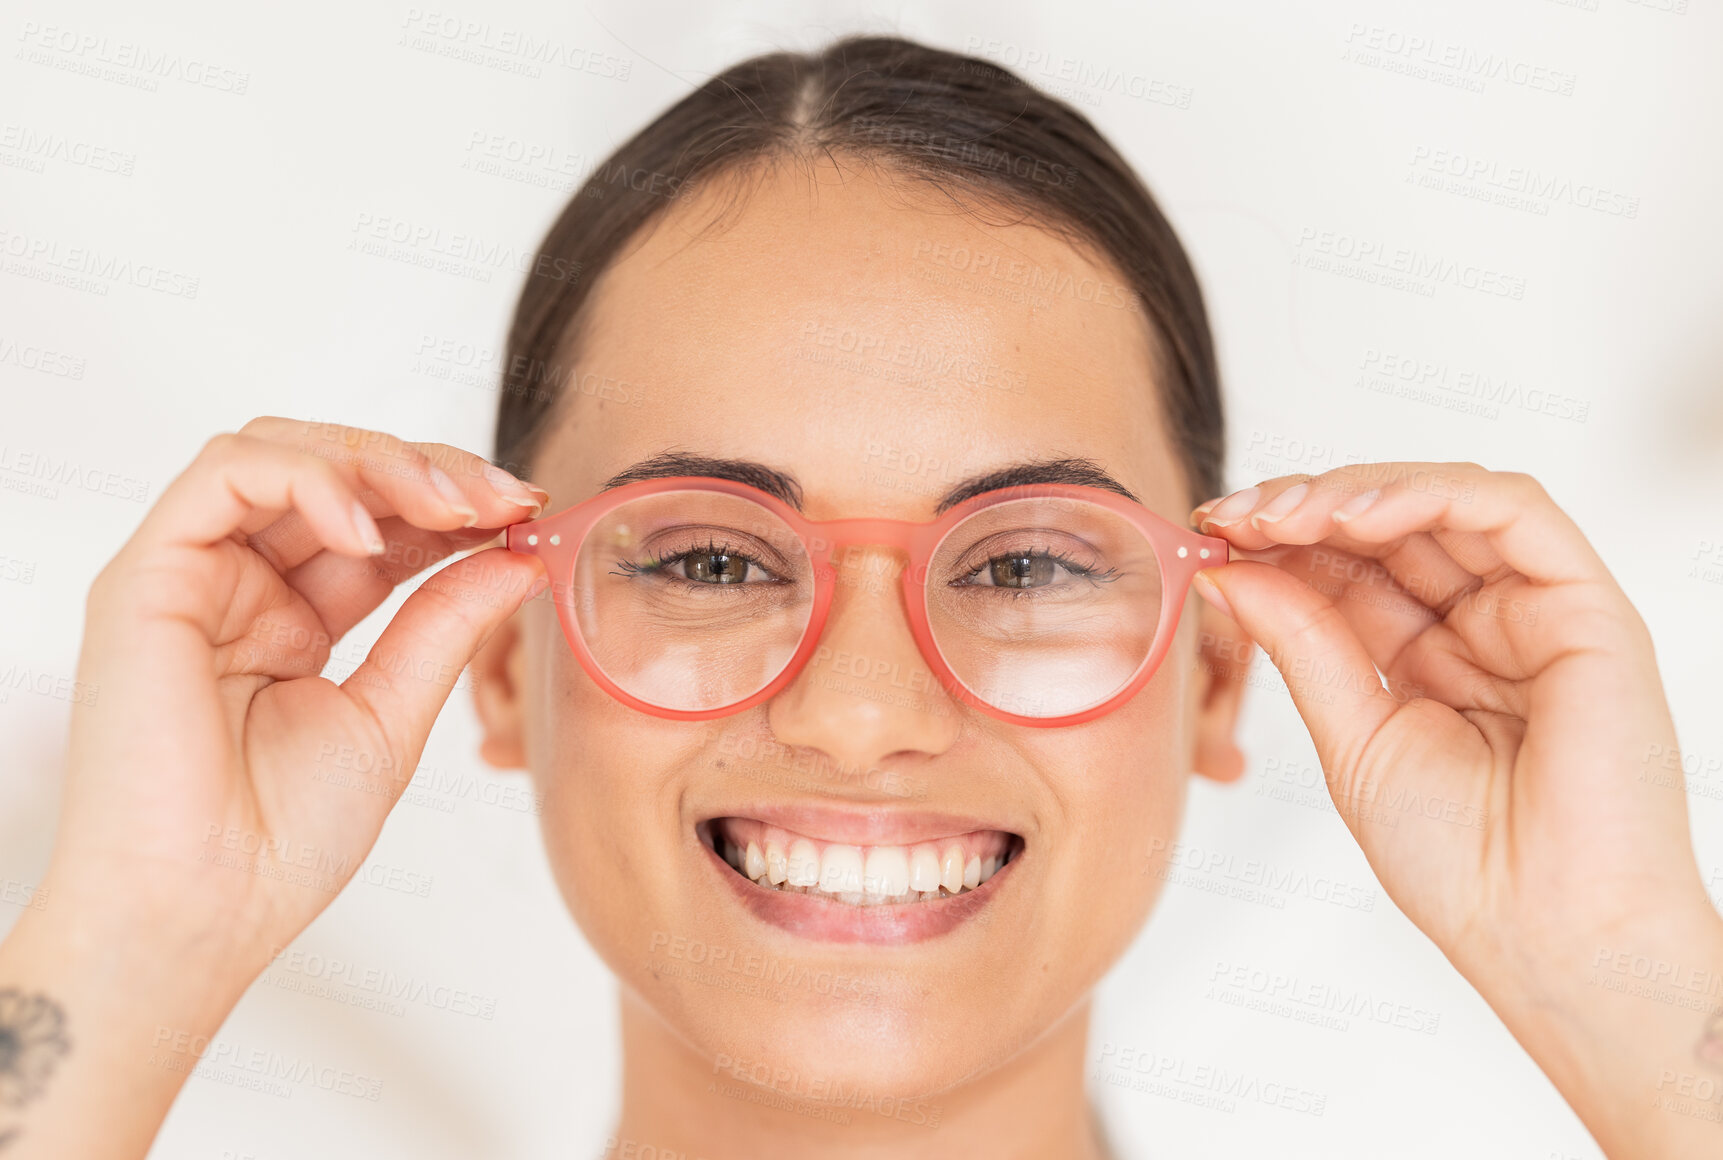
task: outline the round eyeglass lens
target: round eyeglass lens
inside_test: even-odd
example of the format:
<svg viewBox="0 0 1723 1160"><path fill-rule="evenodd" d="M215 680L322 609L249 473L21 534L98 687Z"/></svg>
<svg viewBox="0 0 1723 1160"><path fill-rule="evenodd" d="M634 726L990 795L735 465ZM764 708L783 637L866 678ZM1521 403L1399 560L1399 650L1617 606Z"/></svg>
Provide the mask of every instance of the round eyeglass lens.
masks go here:
<svg viewBox="0 0 1723 1160"><path fill-rule="evenodd" d="M800 538L773 512L752 500L712 491L686 490L655 494L624 502L602 517L585 536L576 557L573 580L573 615L588 653L608 679L631 696L658 707L676 711L712 710L738 703L769 685L786 667L804 636L813 609L813 570Z"/></svg>
<svg viewBox="0 0 1723 1160"><path fill-rule="evenodd" d="M1099 503L1060 497L1010 500L982 508L949 531L936 548L925 581L930 632L953 675L975 696L998 709L1031 719L1073 715L1104 703L1127 686L1146 661L1154 644L1161 608L1163 579L1152 543L1132 521Z"/></svg>

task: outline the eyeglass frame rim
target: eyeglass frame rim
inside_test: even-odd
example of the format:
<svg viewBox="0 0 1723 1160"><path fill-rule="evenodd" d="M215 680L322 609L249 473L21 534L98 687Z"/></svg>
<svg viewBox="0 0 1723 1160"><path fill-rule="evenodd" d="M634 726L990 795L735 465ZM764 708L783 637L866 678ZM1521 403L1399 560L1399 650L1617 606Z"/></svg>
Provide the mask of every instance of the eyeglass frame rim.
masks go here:
<svg viewBox="0 0 1723 1160"><path fill-rule="evenodd" d="M904 608L917 649L947 696L1007 723L1039 728L1069 727L1109 714L1137 694L1153 676L1170 647L1195 572L1229 562L1230 544L1224 539L1181 528L1139 502L1106 489L1084 485L1052 483L1015 485L978 493L926 522L869 516L814 521L775 495L739 481L709 476L678 476L636 481L607 490L554 513L508 526L504 537L507 550L543 558L563 635L585 672L610 695L630 708L665 719L697 721L733 715L772 699L800 674L822 638L839 571L830 560L839 549L857 546L893 548L907 554L900 585ZM791 656L771 682L741 700L715 708L682 711L647 702L620 687L603 670L584 638L573 607L574 567L586 537L604 515L624 503L656 494L689 490L721 493L756 502L783 521L797 536L812 566L814 589L808 621ZM959 523L978 512L1008 501L1065 497L1099 505L1131 521L1150 544L1163 578L1161 608L1151 648L1131 678L1103 703L1059 717L1026 717L993 705L971 690L948 665L931 628L926 606L927 570L938 547Z"/></svg>

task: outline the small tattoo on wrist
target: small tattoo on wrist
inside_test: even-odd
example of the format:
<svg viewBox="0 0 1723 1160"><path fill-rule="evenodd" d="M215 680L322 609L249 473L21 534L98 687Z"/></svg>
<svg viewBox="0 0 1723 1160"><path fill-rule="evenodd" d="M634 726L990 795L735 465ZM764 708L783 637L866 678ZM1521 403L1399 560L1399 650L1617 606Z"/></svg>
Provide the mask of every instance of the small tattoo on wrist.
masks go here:
<svg viewBox="0 0 1723 1160"><path fill-rule="evenodd" d="M59 1004L44 994L27 994L18 988L0 988L0 1106L20 1108L42 1093L60 1059L68 1053L71 1045L66 1035L64 1011ZM0 1144L12 1138L15 1132L0 1138Z"/></svg>

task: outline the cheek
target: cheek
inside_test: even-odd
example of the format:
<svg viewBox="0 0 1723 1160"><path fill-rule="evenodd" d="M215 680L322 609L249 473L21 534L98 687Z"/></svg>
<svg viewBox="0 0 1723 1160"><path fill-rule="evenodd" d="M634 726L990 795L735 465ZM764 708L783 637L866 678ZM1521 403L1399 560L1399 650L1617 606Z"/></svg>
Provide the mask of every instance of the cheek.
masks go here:
<svg viewBox="0 0 1723 1160"><path fill-rule="evenodd" d="M1176 665L1168 664L1151 684L1117 712L1070 730L1049 730L1033 740L1036 751L1032 758L1047 774L1062 812L1057 833L1064 848L1050 861L1051 890L1085 920L1072 934L1085 949L1085 971L1104 972L1134 939L1164 887L1163 859L1177 836L1186 800L1191 743L1185 703L1186 684Z"/></svg>
<svg viewBox="0 0 1723 1160"><path fill-rule="evenodd" d="M1124 827L1140 831L1146 822L1170 820L1176 825L1182 806L1192 745L1190 715L1185 704L1188 681L1172 656L1153 680L1123 707L1104 717L1069 730L1047 730L1040 760L1044 769L1059 771L1060 792L1081 815L1075 830L1082 833L1096 828Z"/></svg>
<svg viewBox="0 0 1723 1160"><path fill-rule="evenodd" d="M645 942L636 926L650 924L651 902L675 890L674 872L687 856L678 846L672 773L681 767L680 738L665 732L664 723L625 708L594 685L559 639L534 662L527 689L527 758L543 804L541 829L547 855L560 890L574 918L601 954L613 962L620 949Z"/></svg>

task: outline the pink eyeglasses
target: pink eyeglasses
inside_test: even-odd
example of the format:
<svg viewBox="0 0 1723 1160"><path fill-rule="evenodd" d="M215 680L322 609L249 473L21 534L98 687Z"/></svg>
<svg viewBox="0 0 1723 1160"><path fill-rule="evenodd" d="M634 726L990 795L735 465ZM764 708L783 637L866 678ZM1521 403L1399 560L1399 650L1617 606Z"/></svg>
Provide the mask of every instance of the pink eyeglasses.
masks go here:
<svg viewBox="0 0 1723 1160"><path fill-rule="evenodd" d="M857 563L861 546L882 546L907 555L900 586L910 628L933 677L954 698L1010 723L1050 728L1081 723L1116 709L1146 684L1169 648L1193 574L1228 559L1227 541L1176 527L1141 505L1105 489L1063 483L1017 486L975 495L928 522L867 518L811 521L772 494L727 479L686 476L627 483L555 514L507 528L507 548L545 559L561 625L577 659L596 683L632 709L672 719L701 720L739 712L767 700L792 681L816 650L837 583L839 548Z"/></svg>

